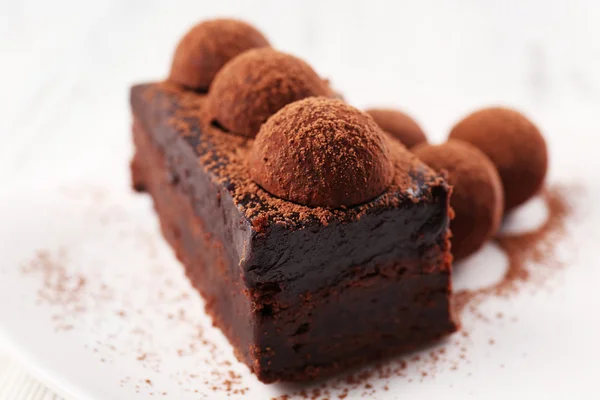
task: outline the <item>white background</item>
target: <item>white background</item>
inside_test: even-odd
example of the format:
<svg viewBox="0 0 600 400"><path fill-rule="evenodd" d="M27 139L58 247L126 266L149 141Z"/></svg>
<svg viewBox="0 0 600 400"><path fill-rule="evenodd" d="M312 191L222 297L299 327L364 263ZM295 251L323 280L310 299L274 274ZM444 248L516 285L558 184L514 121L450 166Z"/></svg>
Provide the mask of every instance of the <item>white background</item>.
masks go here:
<svg viewBox="0 0 600 400"><path fill-rule="evenodd" d="M475 108L490 104L506 104L524 111L541 127L548 139L551 157L551 182L579 181L595 191L600 173L597 138L600 132L600 1L559 1L477 0L432 1L238 1L117 1L22 1L0 0L0 195L16 192L25 186L36 187L86 179L124 186L128 185L127 161L131 154L128 88L134 82L161 79L166 75L176 41L194 23L206 17L231 16L247 19L264 31L275 47L306 59L357 107L379 105L396 106L414 115L433 141L442 141L453 123Z"/></svg>
<svg viewBox="0 0 600 400"><path fill-rule="evenodd" d="M128 87L135 82L165 77L177 39L196 21L211 16L235 16L247 19L263 30L276 47L307 59L322 75L330 78L355 106L396 105L416 116L432 139L442 139L455 121L474 108L495 102L515 106L530 115L548 134L562 135L561 151L551 148L553 165L571 160L574 152L594 151L593 146L581 146L597 137L597 113L600 98L600 4L595 0L583 1L460 0L450 1L269 1L101 1L0 1L0 98L1 174L10 180L29 184L92 175L103 178L127 180L124 174L109 174L106 167L122 172L122 163L131 153L128 129Z"/></svg>

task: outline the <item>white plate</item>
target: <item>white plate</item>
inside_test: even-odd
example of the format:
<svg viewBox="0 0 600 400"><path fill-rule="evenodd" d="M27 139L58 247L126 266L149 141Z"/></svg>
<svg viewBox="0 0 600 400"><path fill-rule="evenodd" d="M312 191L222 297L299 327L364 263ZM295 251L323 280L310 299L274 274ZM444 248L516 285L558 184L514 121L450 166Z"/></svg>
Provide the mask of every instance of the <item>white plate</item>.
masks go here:
<svg viewBox="0 0 600 400"><path fill-rule="evenodd" d="M186 281L182 269L161 236L148 196L135 195L126 189L86 185L72 185L67 187L19 191L3 197L0 207L0 344L31 370L34 375L69 399L143 399L158 398L187 399L244 398L265 399L300 390L294 386L261 384L233 356L231 347L203 312L203 302ZM567 242L558 245L576 251L569 268L558 272L545 289L533 295L527 290L509 299L493 298L481 305L480 312L490 318L486 321L468 314L463 321L468 334L458 333L438 347L408 356L408 366L387 379L374 376L359 384L329 380L318 398L336 399L350 388L347 398L432 398L437 395L446 398L523 398L542 393L579 398L594 392L600 371L599 358L600 313L596 311L600 302L598 256L589 237L598 223L597 212L573 226ZM504 256L491 244L485 250L465 262L455 285L472 288L501 278ZM381 371L401 364L397 360L377 369ZM540 211L530 211L537 221Z"/></svg>

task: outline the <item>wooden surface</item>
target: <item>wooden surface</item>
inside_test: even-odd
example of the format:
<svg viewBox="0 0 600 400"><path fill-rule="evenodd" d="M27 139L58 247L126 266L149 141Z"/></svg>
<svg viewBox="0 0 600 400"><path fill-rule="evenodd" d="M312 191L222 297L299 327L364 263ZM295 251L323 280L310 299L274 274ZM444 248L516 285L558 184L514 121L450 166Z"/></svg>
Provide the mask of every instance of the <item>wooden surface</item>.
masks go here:
<svg viewBox="0 0 600 400"><path fill-rule="evenodd" d="M441 140L453 122L475 107L492 103L508 104L526 111L545 131L563 132L567 138L553 140L552 165L574 161L573 152L596 152L597 146L581 146L581 143L594 143L598 132L589 132L590 121L595 121L600 98L600 4L596 1L510 1L474 0L406 2L276 1L110 1L0 1L0 175L4 181L0 194L22 187L79 179L112 180L124 185L128 184L127 161L130 156L128 90L131 83L165 77L176 40L197 20L214 16L238 16L259 25L276 47L307 59L319 73L332 79L334 85L356 106L383 105L398 106L414 115L434 140ZM0 399L20 400L56 398L6 359L0 357Z"/></svg>

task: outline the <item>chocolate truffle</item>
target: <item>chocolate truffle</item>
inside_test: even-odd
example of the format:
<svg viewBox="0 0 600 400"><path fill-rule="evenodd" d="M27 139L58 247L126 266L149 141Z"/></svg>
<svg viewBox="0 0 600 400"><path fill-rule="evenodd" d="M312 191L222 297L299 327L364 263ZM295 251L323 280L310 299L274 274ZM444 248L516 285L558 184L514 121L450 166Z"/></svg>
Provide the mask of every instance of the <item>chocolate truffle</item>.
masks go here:
<svg viewBox="0 0 600 400"><path fill-rule="evenodd" d="M427 139L424 133L416 121L406 114L400 111L392 109L370 109L366 111L384 131L388 133L390 136L404 144L409 149L420 143L426 143Z"/></svg>
<svg viewBox="0 0 600 400"><path fill-rule="evenodd" d="M450 203L454 211L455 216L450 225L452 233L452 253L456 259L461 259L477 251L498 229L502 218L504 205L502 186L497 170L487 156L475 147L465 142L451 140L441 145L431 145L423 144L415 147L413 151L421 160L438 172L447 171L449 182L453 187Z"/></svg>
<svg viewBox="0 0 600 400"><path fill-rule="evenodd" d="M487 108L475 112L462 120L453 128L450 134L450 139L458 139L471 143L485 153L496 166L503 183L505 202L505 209L509 210L525 202L540 190L546 175L548 163L547 147L545 141L537 127L529 120L517 111L505 108Z"/></svg>
<svg viewBox="0 0 600 400"><path fill-rule="evenodd" d="M216 19L203 22L195 26L186 33L177 46L172 63L169 80L189 88L200 90L207 90L214 77L226 62L249 49L269 46L267 39L253 27L244 22L231 19Z"/></svg>
<svg viewBox="0 0 600 400"><path fill-rule="evenodd" d="M278 197L308 206L319 206L335 208L343 206L351 206L366 202L382 194L391 184L394 172L385 137L372 118L339 100L313 97L291 103L272 116L261 128L255 140L250 158L250 168L252 179L267 191Z"/></svg>
<svg viewBox="0 0 600 400"><path fill-rule="evenodd" d="M255 136L261 126L270 116L289 103L311 96L324 96L333 97L333 93L326 82L319 77L307 63L293 56L279 52L270 48L261 48L247 51L226 64L217 75L210 88L208 107L211 116L218 125L231 132L247 136Z"/></svg>

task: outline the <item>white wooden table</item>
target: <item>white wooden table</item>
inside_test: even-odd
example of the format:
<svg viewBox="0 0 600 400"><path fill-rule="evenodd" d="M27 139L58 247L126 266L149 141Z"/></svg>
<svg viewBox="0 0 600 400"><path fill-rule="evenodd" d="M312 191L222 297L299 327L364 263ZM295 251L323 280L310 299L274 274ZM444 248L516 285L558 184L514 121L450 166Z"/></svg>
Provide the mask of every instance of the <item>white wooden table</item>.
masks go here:
<svg viewBox="0 0 600 400"><path fill-rule="evenodd" d="M168 69L174 45L183 32L197 20L213 16L237 16L253 22L264 31L276 47L305 58L345 94L348 101L359 107L381 104L399 106L415 116L434 140L441 140L453 122L475 107L492 103L510 104L525 111L545 129L568 131L568 137L554 141L552 165L573 161L572 153L598 151L596 146L573 146L593 138L588 128L595 118L600 102L600 5L596 0L561 1L482 0L378 2L374 1L355 2L318 0L299 2L261 1L215 1L101 0L85 2L72 0L0 1L0 175L3 183L0 194L25 186L83 178L119 180L115 183L127 185L126 161L130 157L128 88L133 82L162 78ZM51 399L55 397L4 358L0 358L0 399Z"/></svg>

